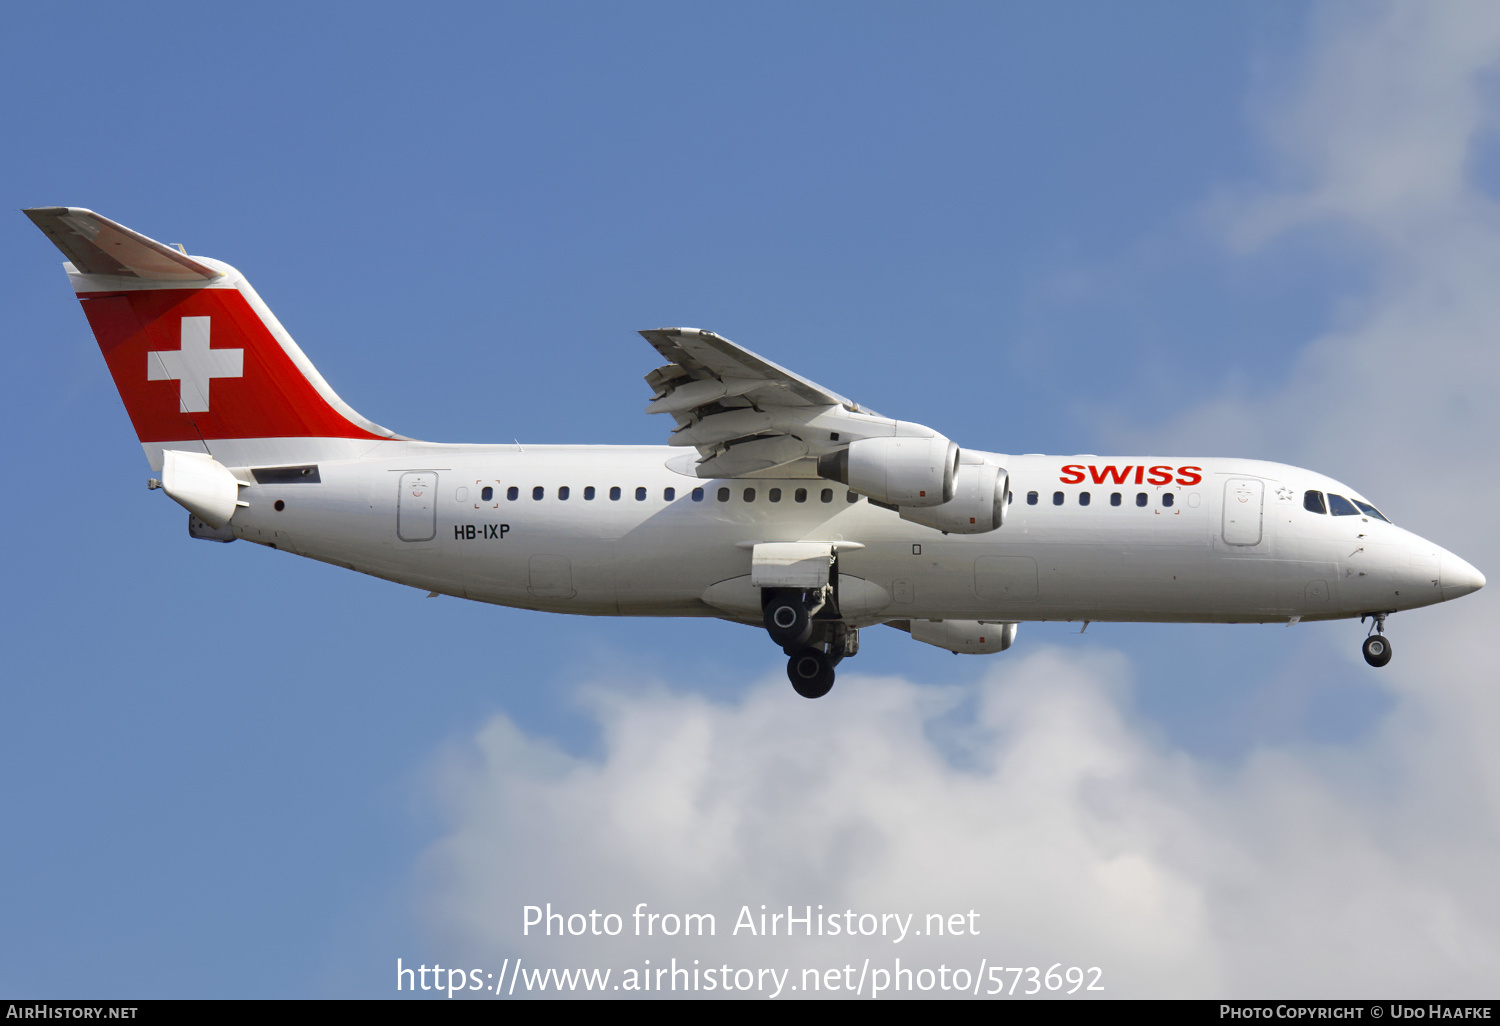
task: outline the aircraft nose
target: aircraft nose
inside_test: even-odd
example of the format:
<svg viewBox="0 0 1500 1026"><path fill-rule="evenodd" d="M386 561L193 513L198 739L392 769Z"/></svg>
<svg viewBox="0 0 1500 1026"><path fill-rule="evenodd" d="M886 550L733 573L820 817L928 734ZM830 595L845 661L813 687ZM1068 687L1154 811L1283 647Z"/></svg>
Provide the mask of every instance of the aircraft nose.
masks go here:
<svg viewBox="0 0 1500 1026"><path fill-rule="evenodd" d="M1469 563L1449 553L1444 553L1441 560L1440 579L1442 598L1448 600L1460 597L1477 591L1485 586L1486 582L1485 576Z"/></svg>

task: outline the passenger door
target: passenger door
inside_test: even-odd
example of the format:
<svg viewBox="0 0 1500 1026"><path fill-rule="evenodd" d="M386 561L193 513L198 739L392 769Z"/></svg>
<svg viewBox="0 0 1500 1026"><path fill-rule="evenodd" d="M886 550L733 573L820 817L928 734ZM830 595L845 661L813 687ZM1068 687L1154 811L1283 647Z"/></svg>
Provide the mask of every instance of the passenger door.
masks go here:
<svg viewBox="0 0 1500 1026"><path fill-rule="evenodd" d="M1223 539L1226 544L1238 546L1253 546L1261 543L1264 493L1264 482L1258 479L1242 478L1230 478L1225 483L1222 528Z"/></svg>
<svg viewBox="0 0 1500 1026"><path fill-rule="evenodd" d="M409 472L401 475L399 485L397 519L398 536L402 541L417 542L433 540L436 533L436 493L438 478L437 472Z"/></svg>

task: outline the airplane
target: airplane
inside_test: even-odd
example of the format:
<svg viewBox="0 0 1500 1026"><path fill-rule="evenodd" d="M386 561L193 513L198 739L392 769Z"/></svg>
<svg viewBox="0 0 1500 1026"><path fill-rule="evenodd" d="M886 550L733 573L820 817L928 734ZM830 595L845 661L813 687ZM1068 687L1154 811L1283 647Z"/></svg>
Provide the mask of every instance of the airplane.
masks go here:
<svg viewBox="0 0 1500 1026"><path fill-rule="evenodd" d="M1372 621L1361 650L1371 667L1390 662L1387 615L1471 594L1486 578L1465 560L1392 523L1356 490L1314 471L1251 459L1014 455L963 448L933 428L884 416L708 331L677 326L639 332L666 362L644 376L652 397L645 410L674 422L667 445L434 444L399 435L358 414L334 392L238 270L154 241L85 208L43 207L23 211L57 247L154 474L148 481L187 510L189 537L226 543L241 539L429 591L505 606L587 615L715 617L763 628L787 656L793 690L810 699L829 693L840 661L859 652L861 630L883 623L954 654L996 653L1011 647L1021 621L1283 623L1349 618Z"/></svg>

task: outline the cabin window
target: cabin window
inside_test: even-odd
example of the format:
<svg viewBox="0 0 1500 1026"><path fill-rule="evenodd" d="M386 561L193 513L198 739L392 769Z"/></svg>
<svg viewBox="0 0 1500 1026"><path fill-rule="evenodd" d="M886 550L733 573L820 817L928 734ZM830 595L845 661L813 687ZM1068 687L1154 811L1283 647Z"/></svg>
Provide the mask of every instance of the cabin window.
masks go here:
<svg viewBox="0 0 1500 1026"><path fill-rule="evenodd" d="M494 489L490 486L486 486L481 491L481 497L482 501L487 502L492 501L494 493Z"/></svg>
<svg viewBox="0 0 1500 1026"><path fill-rule="evenodd" d="M756 490L753 488L746 488L743 492L743 501L747 503L753 503L756 498Z"/></svg>
<svg viewBox="0 0 1500 1026"><path fill-rule="evenodd" d="M1358 510L1345 497L1329 492L1327 497L1332 515L1337 516L1358 515Z"/></svg>
<svg viewBox="0 0 1500 1026"><path fill-rule="evenodd" d="M1039 493L1036 491L1031 491L1027 493L1027 505L1037 505L1039 498Z"/></svg>
<svg viewBox="0 0 1500 1026"><path fill-rule="evenodd" d="M858 494L851 490L846 493L846 501L850 504L854 504L858 502L859 498Z"/></svg>
<svg viewBox="0 0 1500 1026"><path fill-rule="evenodd" d="M533 499L540 501L544 496L544 488L541 486L535 486L533 489Z"/></svg>
<svg viewBox="0 0 1500 1026"><path fill-rule="evenodd" d="M807 501L808 494L806 488L799 488L795 490L794 497L795 501L799 503L803 503Z"/></svg>
<svg viewBox="0 0 1500 1026"><path fill-rule="evenodd" d="M1304 496L1304 508L1308 511L1318 514L1326 514L1327 511L1325 507L1323 493L1316 490L1307 490Z"/></svg>
<svg viewBox="0 0 1500 1026"><path fill-rule="evenodd" d="M1175 498L1174 494L1170 492L1162 493L1162 506L1168 508L1172 507L1174 504Z"/></svg>
<svg viewBox="0 0 1500 1026"><path fill-rule="evenodd" d="M775 503L780 502L782 494L780 488L770 488L768 494L769 502Z"/></svg>
<svg viewBox="0 0 1500 1026"><path fill-rule="evenodd" d="M826 488L821 490L820 498L823 503L831 503L833 499L833 490Z"/></svg>
<svg viewBox="0 0 1500 1026"><path fill-rule="evenodd" d="M718 502L728 502L731 494L730 489L726 487L720 487L717 491L716 497Z"/></svg>
<svg viewBox="0 0 1500 1026"><path fill-rule="evenodd" d="M510 486L507 490L507 499L511 501L517 500L519 495L519 490L517 486Z"/></svg>
<svg viewBox="0 0 1500 1026"><path fill-rule="evenodd" d="M638 501L645 501L647 497L647 489L643 486L635 488L635 499Z"/></svg>
<svg viewBox="0 0 1500 1026"><path fill-rule="evenodd" d="M616 501L620 499L622 494L620 486L611 486L609 493L609 497L612 501Z"/></svg>
<svg viewBox="0 0 1500 1026"><path fill-rule="evenodd" d="M570 488L567 486L560 486L558 490L558 496L559 500L567 500L570 496Z"/></svg>
<svg viewBox="0 0 1500 1026"><path fill-rule="evenodd" d="M664 501L671 502L675 500L675 488L671 487L664 488Z"/></svg>
<svg viewBox="0 0 1500 1026"><path fill-rule="evenodd" d="M1090 504L1091 498L1091 494L1087 490L1079 493L1079 502L1080 506L1086 506Z"/></svg>
<svg viewBox="0 0 1500 1026"><path fill-rule="evenodd" d="M587 501L591 501L595 498L596 490L594 486L586 486L583 497Z"/></svg>
<svg viewBox="0 0 1500 1026"><path fill-rule="evenodd" d="M1148 497L1146 493L1142 492L1137 494L1136 499L1136 505L1139 507L1145 507L1148 503Z"/></svg>
<svg viewBox="0 0 1500 1026"><path fill-rule="evenodd" d="M691 495L692 501L697 502L702 502L704 498L704 490L700 487L692 490Z"/></svg>
<svg viewBox="0 0 1500 1026"><path fill-rule="evenodd" d="M1372 505L1366 502L1356 499L1352 500L1358 508L1367 515L1389 523L1388 519Z"/></svg>
<svg viewBox="0 0 1500 1026"><path fill-rule="evenodd" d="M1122 501L1122 496L1120 492L1111 493L1110 502L1111 506L1117 507L1121 505Z"/></svg>
<svg viewBox="0 0 1500 1026"><path fill-rule="evenodd" d="M1063 491L1056 491L1053 495L1053 505L1058 506L1063 505L1065 497Z"/></svg>

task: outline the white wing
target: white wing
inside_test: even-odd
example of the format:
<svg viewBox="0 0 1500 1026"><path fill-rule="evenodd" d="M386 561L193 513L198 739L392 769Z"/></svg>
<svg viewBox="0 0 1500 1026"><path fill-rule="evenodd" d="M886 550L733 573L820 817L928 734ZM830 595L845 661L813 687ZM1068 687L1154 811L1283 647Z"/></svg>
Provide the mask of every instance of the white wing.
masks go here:
<svg viewBox="0 0 1500 1026"><path fill-rule="evenodd" d="M815 459L841 450L857 439L893 435L934 436L930 428L893 421L737 345L711 331L688 328L663 328L639 332L670 362L644 377L655 395L646 412L670 414L677 423L669 444L695 448L700 456L693 471L700 477L738 477L777 469L788 476L816 476ZM788 466L806 460L803 467Z"/></svg>

